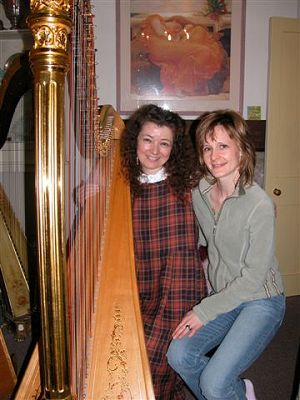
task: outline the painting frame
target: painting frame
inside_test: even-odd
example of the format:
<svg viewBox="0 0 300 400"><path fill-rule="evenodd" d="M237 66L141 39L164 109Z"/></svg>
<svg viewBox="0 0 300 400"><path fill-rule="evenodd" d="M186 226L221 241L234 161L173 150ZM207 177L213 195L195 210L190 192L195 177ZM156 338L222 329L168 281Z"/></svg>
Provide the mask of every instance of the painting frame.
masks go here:
<svg viewBox="0 0 300 400"><path fill-rule="evenodd" d="M192 119L203 112L218 109L232 109L242 113L243 103L244 54L245 24L245 0L227 0L230 6L230 41L229 74L230 77L228 86L227 93L208 94L200 95L189 94L171 95L160 92L158 94L140 93L132 93L132 57L133 57L131 40L132 30L132 17L139 13L131 14L131 8L136 4L140 5L144 0L116 0L117 30L117 110L122 116L126 118L136 109L145 104L152 103L171 110L178 113L183 117L187 119ZM166 14L158 9L156 10L159 15L163 16ZM172 1L168 1L168 5L172 4ZM158 5L164 1L159 1ZM151 14L147 12L146 16ZM209 1L203 0L204 3Z"/></svg>

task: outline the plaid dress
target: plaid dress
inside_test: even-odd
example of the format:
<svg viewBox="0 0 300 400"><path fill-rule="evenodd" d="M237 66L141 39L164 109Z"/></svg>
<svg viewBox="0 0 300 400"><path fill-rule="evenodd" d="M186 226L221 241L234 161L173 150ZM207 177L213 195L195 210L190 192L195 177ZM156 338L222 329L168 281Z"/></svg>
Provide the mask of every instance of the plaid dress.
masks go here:
<svg viewBox="0 0 300 400"><path fill-rule="evenodd" d="M166 354L174 329L181 320L185 313L191 309L206 293L206 283L199 251L197 249L197 243L198 235L190 196L189 200L184 206L172 193L166 180L155 183L145 184L142 195L134 197L132 208L136 267L141 309L144 326L145 337L156 399L166 400L177 399L185 399L184 383L167 363Z"/></svg>

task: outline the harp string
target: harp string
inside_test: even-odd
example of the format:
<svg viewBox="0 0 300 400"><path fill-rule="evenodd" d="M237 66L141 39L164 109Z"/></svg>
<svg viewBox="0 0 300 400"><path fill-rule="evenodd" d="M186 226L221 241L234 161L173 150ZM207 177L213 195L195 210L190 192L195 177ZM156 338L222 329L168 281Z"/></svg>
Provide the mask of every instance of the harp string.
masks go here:
<svg viewBox="0 0 300 400"><path fill-rule="evenodd" d="M97 128L98 100L96 86L93 12L89 1L79 0L72 3L71 13L73 26L70 43L70 65L68 101L70 110L68 123L69 129L67 144L67 202L68 236L67 240L69 301L70 313L70 330L71 382L72 392L77 394L78 399L84 398L89 365L87 361L89 357L95 307L95 300L100 271L99 269L103 236L108 199L108 188L110 180L112 166L111 157L102 157L95 150L94 134Z"/></svg>

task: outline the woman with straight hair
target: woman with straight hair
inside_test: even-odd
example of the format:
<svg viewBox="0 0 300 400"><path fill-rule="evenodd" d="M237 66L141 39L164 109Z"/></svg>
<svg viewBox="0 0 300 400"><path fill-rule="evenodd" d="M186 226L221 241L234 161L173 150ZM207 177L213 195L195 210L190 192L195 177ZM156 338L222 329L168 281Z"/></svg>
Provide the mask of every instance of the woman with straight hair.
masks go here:
<svg viewBox="0 0 300 400"><path fill-rule="evenodd" d="M205 174L197 187L193 191L193 204L200 228L199 243L208 248L208 279L212 289L210 294L191 309L184 317L173 332L173 339L167 354L169 364L177 371L199 400L255 400L255 394L252 382L240 378L245 370L259 357L276 333L283 319L285 308L285 301L281 276L275 253L275 211L273 202L262 188L253 182L255 162L255 151L249 139L247 123L237 112L230 110L219 110L202 114L196 133L196 143L200 164Z"/></svg>

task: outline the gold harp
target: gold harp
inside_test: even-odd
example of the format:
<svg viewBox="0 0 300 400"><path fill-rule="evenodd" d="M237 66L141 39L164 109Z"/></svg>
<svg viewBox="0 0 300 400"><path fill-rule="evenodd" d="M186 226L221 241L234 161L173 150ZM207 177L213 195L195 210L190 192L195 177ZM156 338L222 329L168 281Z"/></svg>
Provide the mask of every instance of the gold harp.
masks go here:
<svg viewBox="0 0 300 400"><path fill-rule="evenodd" d="M41 325L41 340L34 350L21 383L15 395L15 399L23 400L36 398L51 399L154 399L152 384L146 351L136 283L131 222L130 193L120 174L119 141L124 123L111 106L98 107L95 86L92 9L89 1L67 1L31 0L31 12L28 21L35 42L30 52L30 62L34 78L34 104L37 229ZM77 35L84 32L84 36Z"/></svg>
<svg viewBox="0 0 300 400"><path fill-rule="evenodd" d="M34 164L29 159L32 152L32 124L31 119L24 124L23 116L27 113L32 116L32 74L29 67L28 58L28 52L11 55L5 65L5 73L1 82L0 91L0 147L1 151L0 192L0 240L1 244L0 259L1 293L1 312L2 316L1 325L0 356L1 372L0 397L5 398L13 389L17 381L17 364L11 358L7 343L9 336L15 343L14 354L23 349L25 344L34 334L31 328L36 325L36 303L35 299L36 291L35 266L35 238L34 209L32 205L34 201ZM26 205L29 206L25 213ZM26 37L30 38L26 32Z"/></svg>
<svg viewBox="0 0 300 400"><path fill-rule="evenodd" d="M15 326L16 334L21 336L25 334L25 330L30 330L30 308L29 275L28 250L27 241L24 228L15 213L14 209L10 203L9 194L6 192L4 183L0 182L0 239L1 243L0 264L0 269L2 282L7 298L7 309L8 318ZM7 64L6 72L1 83L0 98L0 150L6 142L13 116L20 98L32 88L32 75L29 68L28 59L28 52L14 55ZM10 176L3 180L10 181Z"/></svg>

